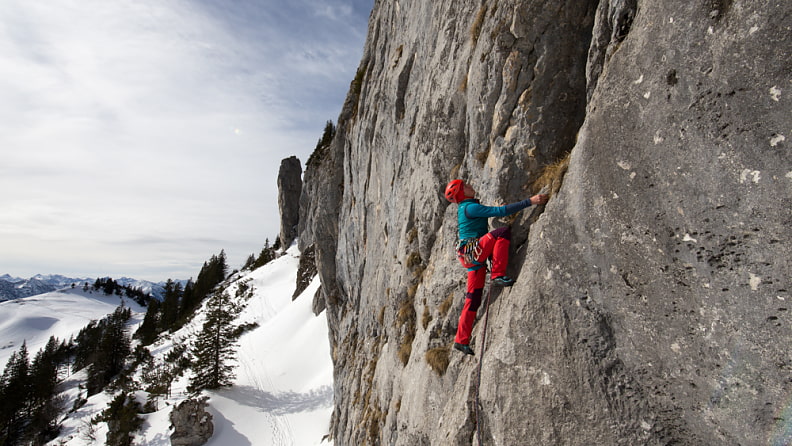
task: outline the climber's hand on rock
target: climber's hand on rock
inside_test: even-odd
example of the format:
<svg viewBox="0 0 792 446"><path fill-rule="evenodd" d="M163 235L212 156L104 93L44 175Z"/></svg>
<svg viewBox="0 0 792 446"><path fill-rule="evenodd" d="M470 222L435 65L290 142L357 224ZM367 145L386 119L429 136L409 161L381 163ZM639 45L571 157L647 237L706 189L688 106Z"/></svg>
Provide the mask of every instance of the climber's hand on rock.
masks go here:
<svg viewBox="0 0 792 446"><path fill-rule="evenodd" d="M547 203L549 196L545 194L539 194L532 196L530 199L532 204L535 205L539 205Z"/></svg>

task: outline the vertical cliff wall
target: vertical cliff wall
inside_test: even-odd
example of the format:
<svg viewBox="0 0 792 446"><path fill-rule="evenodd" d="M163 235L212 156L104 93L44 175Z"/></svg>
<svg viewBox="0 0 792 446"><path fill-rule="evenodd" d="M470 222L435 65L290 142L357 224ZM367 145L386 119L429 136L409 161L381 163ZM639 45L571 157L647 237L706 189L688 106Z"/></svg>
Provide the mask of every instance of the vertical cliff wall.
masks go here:
<svg viewBox="0 0 792 446"><path fill-rule="evenodd" d="M479 433L484 444L788 444L792 439L792 373L790 297L792 203L790 11L789 2L762 0L663 1L392 1L375 2L365 52L330 145L317 149L306 166L298 232L301 248L314 251L328 317L335 370L335 408L332 431L336 444L476 444ZM493 225L511 224L514 233L509 274L519 278L514 288L492 291L485 353L472 359L449 350L464 295L464 271L455 261L456 208L441 197L445 183L456 176L473 182L485 203L523 199L532 194L546 165L569 166L539 218L532 222L525 213ZM473 345L481 353L484 310L480 312ZM482 362L479 415L476 410L478 360Z"/></svg>

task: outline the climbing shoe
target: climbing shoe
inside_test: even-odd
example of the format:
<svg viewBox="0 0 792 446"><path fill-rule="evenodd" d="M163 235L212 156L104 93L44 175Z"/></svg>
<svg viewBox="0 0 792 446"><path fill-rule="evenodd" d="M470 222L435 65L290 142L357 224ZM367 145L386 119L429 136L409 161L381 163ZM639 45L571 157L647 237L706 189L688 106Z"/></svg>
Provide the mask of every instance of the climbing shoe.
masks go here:
<svg viewBox="0 0 792 446"><path fill-rule="evenodd" d="M509 287L511 286L515 283L514 279L511 278L507 276L502 276L492 279L492 284L496 286Z"/></svg>
<svg viewBox="0 0 792 446"><path fill-rule="evenodd" d="M471 355L475 355L474 351L472 349L469 345L457 343L454 343L454 348L466 354Z"/></svg>

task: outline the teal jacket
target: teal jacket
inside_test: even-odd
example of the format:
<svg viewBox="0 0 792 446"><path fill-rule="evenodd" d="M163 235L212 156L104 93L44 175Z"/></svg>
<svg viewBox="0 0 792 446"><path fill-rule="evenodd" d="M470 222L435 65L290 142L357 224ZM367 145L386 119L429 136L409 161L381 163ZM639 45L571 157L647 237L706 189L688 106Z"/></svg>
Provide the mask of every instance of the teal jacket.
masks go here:
<svg viewBox="0 0 792 446"><path fill-rule="evenodd" d="M488 219L492 217L501 217L513 214L531 205L530 199L524 200L503 206L489 206L481 205L478 200L472 198L462 201L458 206L458 229L459 239L462 240L473 238L479 238L489 232Z"/></svg>

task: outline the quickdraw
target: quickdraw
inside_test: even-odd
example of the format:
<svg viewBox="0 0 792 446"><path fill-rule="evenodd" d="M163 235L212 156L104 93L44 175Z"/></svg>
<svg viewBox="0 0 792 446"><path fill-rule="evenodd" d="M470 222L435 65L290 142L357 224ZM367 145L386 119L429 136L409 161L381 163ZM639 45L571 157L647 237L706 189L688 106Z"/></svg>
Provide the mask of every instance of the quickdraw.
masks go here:
<svg viewBox="0 0 792 446"><path fill-rule="evenodd" d="M478 243L478 238L467 238L460 241L457 247L457 255L461 262L466 265L481 265L482 263L478 261L482 251Z"/></svg>

